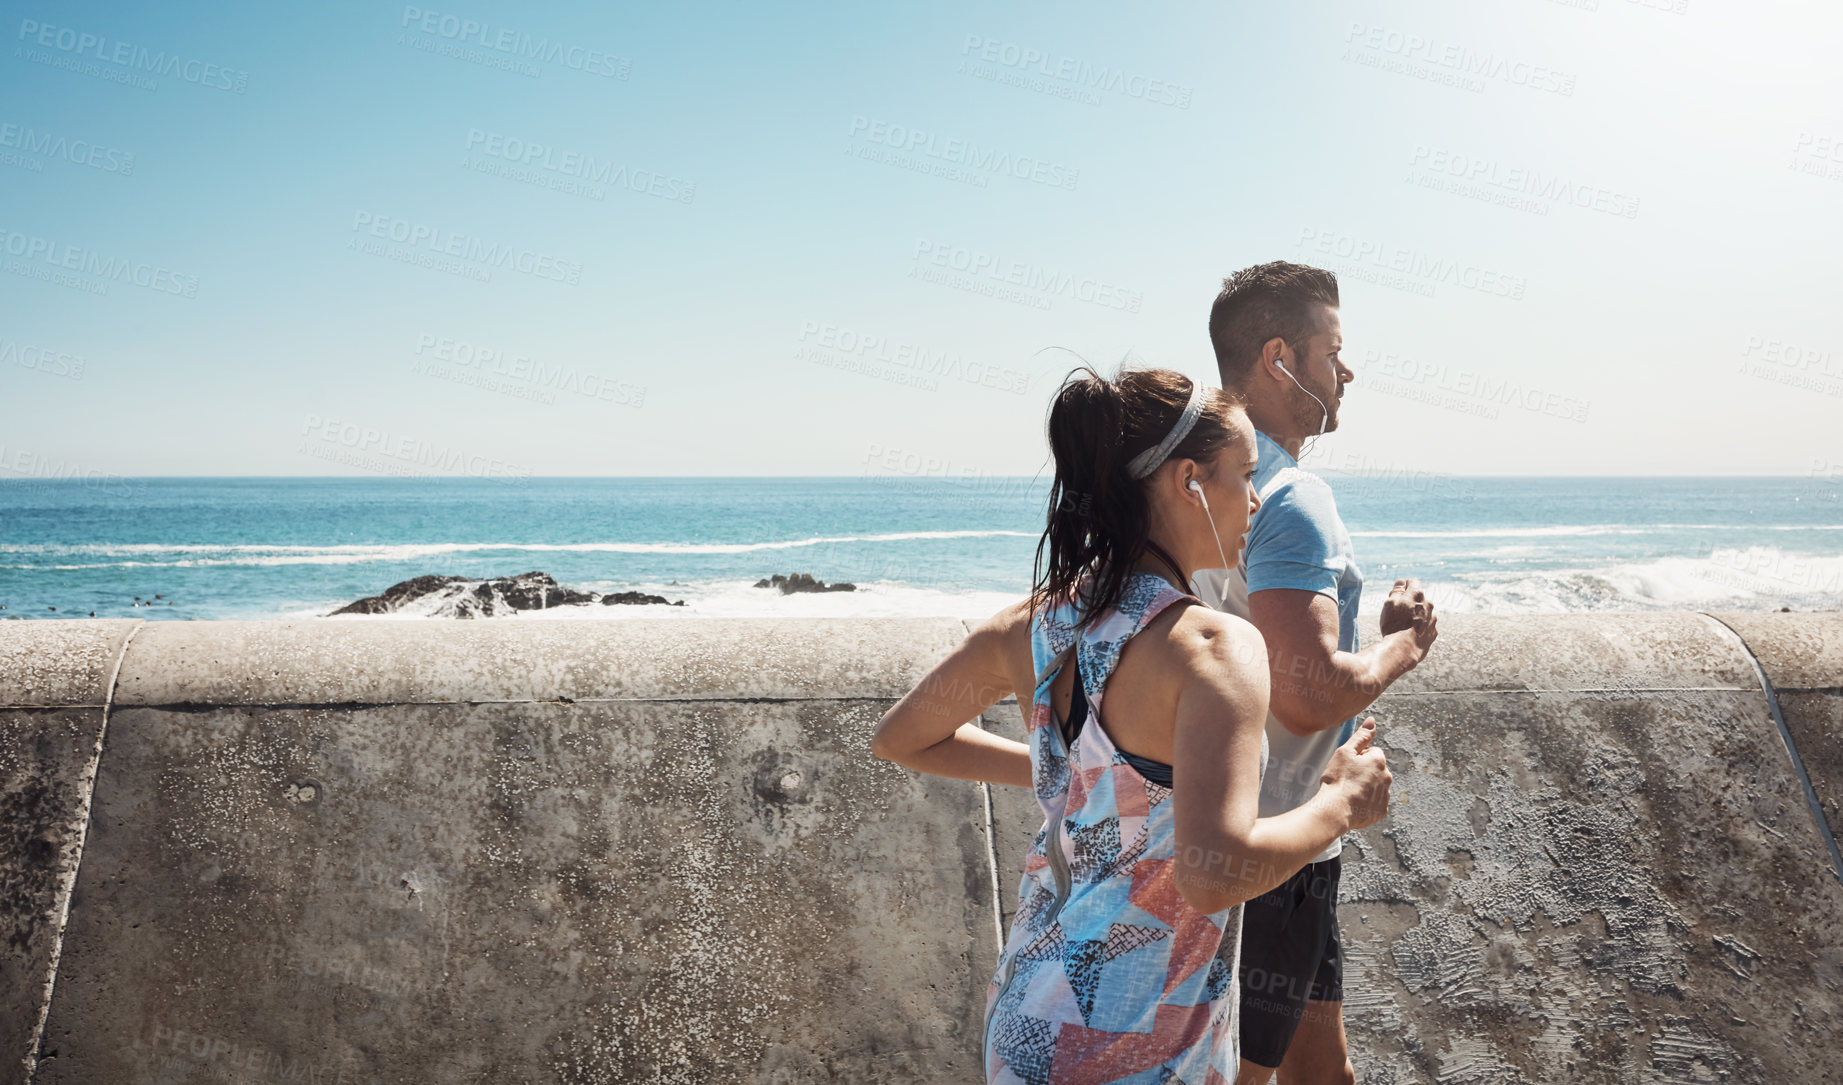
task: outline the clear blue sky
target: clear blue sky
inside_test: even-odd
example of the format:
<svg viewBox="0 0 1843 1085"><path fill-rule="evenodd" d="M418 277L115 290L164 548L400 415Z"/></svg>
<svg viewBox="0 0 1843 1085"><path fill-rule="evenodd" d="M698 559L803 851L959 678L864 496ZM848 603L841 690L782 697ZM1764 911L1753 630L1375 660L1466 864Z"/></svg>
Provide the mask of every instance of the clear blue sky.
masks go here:
<svg viewBox="0 0 1843 1085"><path fill-rule="evenodd" d="M1843 75L1834 55L1843 16L1814 4L1655 0L1096 4L470 4L455 6L48 3L10 5L0 72L0 477L69 468L127 474L322 474L366 471L325 455L362 444L460 449L541 475L803 474L1035 472L1043 460L1042 412L1070 348L1108 366L1129 355L1215 380L1204 320L1223 274L1281 257L1345 267L1343 325L1357 380L1328 465L1488 474L1798 474L1843 461Z"/></svg>

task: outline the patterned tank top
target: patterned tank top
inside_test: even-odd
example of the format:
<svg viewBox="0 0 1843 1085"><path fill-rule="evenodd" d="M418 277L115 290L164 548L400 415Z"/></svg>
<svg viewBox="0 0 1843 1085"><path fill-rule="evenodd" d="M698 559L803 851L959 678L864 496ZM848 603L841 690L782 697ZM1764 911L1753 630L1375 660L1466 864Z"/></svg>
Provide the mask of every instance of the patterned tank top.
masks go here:
<svg viewBox="0 0 1843 1085"><path fill-rule="evenodd" d="M1184 901L1177 888L1171 789L1146 780L1113 744L1103 725L1105 688L1127 641L1172 604L1194 599L1150 572L1129 575L1121 602L1077 635L1077 610L1066 601L1045 606L1032 619L1032 653L1038 675L1028 720L1034 787L1046 819L1029 850L1019 889L1019 905L987 997L985 1048L986 1081L1008 1085L1080 1085L1123 1081L1199 1085L1230 1084L1237 1071L1238 985L1234 982L1240 949L1241 906L1203 914ZM1053 680L1073 654L1092 709L1091 720L1066 746L1049 697Z"/></svg>

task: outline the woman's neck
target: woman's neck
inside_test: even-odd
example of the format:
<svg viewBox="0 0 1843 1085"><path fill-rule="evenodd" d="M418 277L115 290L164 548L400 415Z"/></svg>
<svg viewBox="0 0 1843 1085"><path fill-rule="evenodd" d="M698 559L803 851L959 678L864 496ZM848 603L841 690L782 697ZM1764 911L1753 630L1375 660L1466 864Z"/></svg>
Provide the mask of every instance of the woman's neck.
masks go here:
<svg viewBox="0 0 1843 1085"><path fill-rule="evenodd" d="M1151 573L1171 582L1179 591L1190 591L1188 575L1169 548L1155 539L1148 538L1146 545L1132 565L1132 571Z"/></svg>

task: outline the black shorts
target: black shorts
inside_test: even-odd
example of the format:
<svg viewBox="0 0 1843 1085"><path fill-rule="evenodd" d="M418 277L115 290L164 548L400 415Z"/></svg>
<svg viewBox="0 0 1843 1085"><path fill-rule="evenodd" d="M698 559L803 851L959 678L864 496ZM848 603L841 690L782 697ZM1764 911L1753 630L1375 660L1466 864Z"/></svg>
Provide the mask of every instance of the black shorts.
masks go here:
<svg viewBox="0 0 1843 1085"><path fill-rule="evenodd" d="M1240 965L1240 1058L1264 1067L1277 1068L1282 1062L1309 1001L1342 1002L1342 963L1336 911L1341 862L1337 857L1306 866L1277 888L1245 903Z"/></svg>

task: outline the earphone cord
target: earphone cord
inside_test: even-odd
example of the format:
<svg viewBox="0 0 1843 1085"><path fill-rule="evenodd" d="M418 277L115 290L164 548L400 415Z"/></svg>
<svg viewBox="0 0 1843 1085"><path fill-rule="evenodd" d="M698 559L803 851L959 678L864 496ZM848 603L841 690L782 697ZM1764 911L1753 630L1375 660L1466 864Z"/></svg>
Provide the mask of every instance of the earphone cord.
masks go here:
<svg viewBox="0 0 1843 1085"><path fill-rule="evenodd" d="M1204 509L1219 551L1219 557L1223 564L1224 569L1230 568L1226 558L1226 552L1221 542L1220 536L1214 523L1213 517L1209 512L1206 498L1204 504ZM1198 493L1201 497L1201 489Z"/></svg>
<svg viewBox="0 0 1843 1085"><path fill-rule="evenodd" d="M1302 460L1309 456L1311 448L1315 446L1316 440L1325 433L1325 428L1328 424L1328 409L1322 400L1304 386L1292 372L1281 362L1279 368L1291 378L1297 387L1315 401L1321 408L1321 422L1319 431L1310 438L1310 443L1303 447L1298 459Z"/></svg>
<svg viewBox="0 0 1843 1085"><path fill-rule="evenodd" d="M1199 482L1193 480L1189 486L1199 496L1219 552L1219 557L1225 570L1230 567L1226 557L1226 551L1221 542L1220 535L1209 509L1208 502ZM1195 586L1188 578L1184 576L1180 567L1162 547L1148 539L1146 546L1171 567L1185 587L1194 590Z"/></svg>

